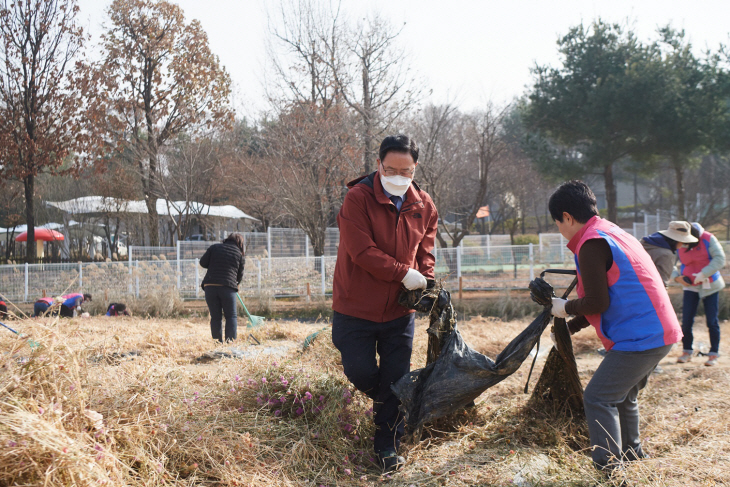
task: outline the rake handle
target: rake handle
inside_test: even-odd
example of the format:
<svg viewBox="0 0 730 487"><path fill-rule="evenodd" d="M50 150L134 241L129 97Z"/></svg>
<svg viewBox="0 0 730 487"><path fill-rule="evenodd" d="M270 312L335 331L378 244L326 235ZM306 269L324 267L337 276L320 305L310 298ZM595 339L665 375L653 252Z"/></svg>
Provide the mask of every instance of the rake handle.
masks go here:
<svg viewBox="0 0 730 487"><path fill-rule="evenodd" d="M250 321L251 324L254 325L256 324L250 314L241 298L239 293L237 291L236 295Z"/></svg>
<svg viewBox="0 0 730 487"><path fill-rule="evenodd" d="M10 327L1 322L0 321L0 325L1 325L9 330L14 333L19 335L19 332L18 332Z"/></svg>

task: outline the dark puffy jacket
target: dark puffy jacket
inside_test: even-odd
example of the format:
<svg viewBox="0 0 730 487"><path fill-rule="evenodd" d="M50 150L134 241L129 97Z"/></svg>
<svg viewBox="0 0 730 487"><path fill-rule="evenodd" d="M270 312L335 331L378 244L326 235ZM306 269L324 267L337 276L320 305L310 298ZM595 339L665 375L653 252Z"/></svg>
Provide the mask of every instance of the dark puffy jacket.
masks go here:
<svg viewBox="0 0 730 487"><path fill-rule="evenodd" d="M218 284L238 290L238 284L241 282L244 270L244 257L239 248L233 242L215 244L208 248L200 260L200 265L208 270L200 286L203 287L207 284Z"/></svg>

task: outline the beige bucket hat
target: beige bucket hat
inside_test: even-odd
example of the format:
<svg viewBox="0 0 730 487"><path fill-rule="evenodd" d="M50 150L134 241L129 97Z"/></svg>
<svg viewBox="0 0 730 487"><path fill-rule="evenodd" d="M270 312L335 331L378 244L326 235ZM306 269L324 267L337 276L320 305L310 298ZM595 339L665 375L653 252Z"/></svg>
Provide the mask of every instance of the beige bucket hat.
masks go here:
<svg viewBox="0 0 730 487"><path fill-rule="evenodd" d="M691 235L691 228L690 223L683 221L673 221L670 222L667 230L660 230L659 233L675 241L683 243L693 243L698 241L698 239Z"/></svg>

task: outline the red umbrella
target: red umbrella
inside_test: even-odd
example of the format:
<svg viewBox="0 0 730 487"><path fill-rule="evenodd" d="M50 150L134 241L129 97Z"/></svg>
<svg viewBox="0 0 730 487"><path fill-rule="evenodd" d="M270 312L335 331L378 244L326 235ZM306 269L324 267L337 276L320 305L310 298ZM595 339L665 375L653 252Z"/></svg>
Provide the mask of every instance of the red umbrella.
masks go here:
<svg viewBox="0 0 730 487"><path fill-rule="evenodd" d="M45 228L35 228L35 241L55 241L64 240L64 235L57 231ZM15 236L15 241L22 242L26 242L28 237L27 232L22 232L16 238Z"/></svg>

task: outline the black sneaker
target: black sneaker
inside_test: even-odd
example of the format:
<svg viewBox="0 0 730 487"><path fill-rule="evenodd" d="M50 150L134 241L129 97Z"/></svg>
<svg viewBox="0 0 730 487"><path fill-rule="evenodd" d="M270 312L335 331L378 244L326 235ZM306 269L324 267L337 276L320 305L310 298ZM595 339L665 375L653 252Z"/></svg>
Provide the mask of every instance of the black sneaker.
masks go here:
<svg viewBox="0 0 730 487"><path fill-rule="evenodd" d="M638 450L630 449L624 452L623 453L623 457L624 461L628 461L631 462L649 458L649 456L645 453L644 453L642 448L638 446Z"/></svg>
<svg viewBox="0 0 730 487"><path fill-rule="evenodd" d="M389 450L378 453L379 462L384 474L394 472L401 469L405 464L405 458L401 456L397 455L396 451Z"/></svg>
<svg viewBox="0 0 730 487"><path fill-rule="evenodd" d="M610 481L612 486L626 487L628 486L627 479L627 473L625 467L622 463L613 463L606 465L599 465L594 463L594 467L601 473L605 480ZM596 484L597 487L602 484Z"/></svg>

